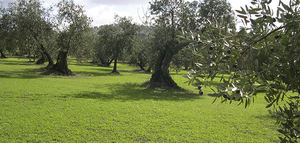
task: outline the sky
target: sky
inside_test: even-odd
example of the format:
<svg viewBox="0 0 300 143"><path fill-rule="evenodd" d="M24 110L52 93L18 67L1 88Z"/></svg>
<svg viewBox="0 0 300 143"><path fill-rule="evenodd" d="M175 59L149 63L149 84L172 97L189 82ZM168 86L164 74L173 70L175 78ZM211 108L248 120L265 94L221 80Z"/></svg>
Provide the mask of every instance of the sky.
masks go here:
<svg viewBox="0 0 300 143"><path fill-rule="evenodd" d="M115 14L116 15L123 16L128 16L132 17L134 22L138 23L142 23L144 15L147 10L149 6L149 1L151 0L74 0L75 2L76 3L82 5L86 11L86 14L93 19L92 26L96 26L113 23ZM242 5L244 7L245 4L250 4L251 0L227 0L231 5L233 10L237 10L238 8L239 10ZM48 7L57 3L58 3L59 0L40 0L43 1L45 7ZM0 2L2 1L2 5L3 7L7 6L10 2L16 1L17 0L0 0ZM278 4L278 0L273 0L273 5L271 6L275 8ZM284 0L282 1L286 2L289 0Z"/></svg>

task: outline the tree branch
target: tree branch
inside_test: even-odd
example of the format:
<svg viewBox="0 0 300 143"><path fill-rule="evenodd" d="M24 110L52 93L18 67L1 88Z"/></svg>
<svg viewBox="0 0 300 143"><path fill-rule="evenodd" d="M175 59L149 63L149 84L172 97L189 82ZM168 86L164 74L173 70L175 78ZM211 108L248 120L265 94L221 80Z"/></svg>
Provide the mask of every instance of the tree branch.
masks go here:
<svg viewBox="0 0 300 143"><path fill-rule="evenodd" d="M282 29L286 27L288 25L284 25L284 26L279 27L273 30L264 36L260 38L259 39L254 41L251 43L250 44L250 45L254 45L261 41L265 39L275 32Z"/></svg>
<svg viewBox="0 0 300 143"><path fill-rule="evenodd" d="M250 48L250 46L253 46L258 43L270 36L271 34L275 33L275 32L280 30L286 27L288 25L284 25L282 26L281 26L273 30L262 37L250 43L248 47L244 49L241 53L242 55L246 53Z"/></svg>

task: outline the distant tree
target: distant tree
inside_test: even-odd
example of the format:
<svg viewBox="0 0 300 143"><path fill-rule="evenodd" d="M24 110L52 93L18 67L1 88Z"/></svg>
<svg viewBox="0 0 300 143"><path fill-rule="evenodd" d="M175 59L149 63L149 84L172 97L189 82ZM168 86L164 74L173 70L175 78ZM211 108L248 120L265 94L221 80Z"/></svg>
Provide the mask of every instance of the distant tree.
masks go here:
<svg viewBox="0 0 300 143"><path fill-rule="evenodd" d="M204 1L199 3L197 11L198 15L197 21L197 25L201 27L204 26L212 25L216 25L221 26L226 28L223 29L231 30L235 30L235 22L232 9L230 3L229 3L225 0L204 0Z"/></svg>
<svg viewBox="0 0 300 143"><path fill-rule="evenodd" d="M84 61L86 62L90 60L94 60L95 52L94 47L97 40L97 35L98 29L94 27L90 27L87 31L83 33L82 41L81 46L76 49L70 51L70 55L74 57L75 57L78 62L82 62Z"/></svg>
<svg viewBox="0 0 300 143"><path fill-rule="evenodd" d="M22 36L27 35L29 39L28 42L35 42L37 47L40 52L41 58L38 62L40 64L44 63L47 59L48 63L48 67L54 66L53 65L53 61L51 56L48 50L51 47L48 47L50 42L53 37L54 32L53 29L54 26L51 20L49 11L41 6L41 4L39 0L18 0L16 14L16 23L18 31L18 32L22 33Z"/></svg>
<svg viewBox="0 0 300 143"><path fill-rule="evenodd" d="M4 51L1 47L0 52L1 55L0 58L7 58L4 53Z"/></svg>
<svg viewBox="0 0 300 143"><path fill-rule="evenodd" d="M124 52L124 50L128 50L132 48L133 44L134 37L136 33L136 27L132 22L130 18L116 16L115 19L115 24L102 26L99 30L98 33L98 40L96 46L95 45L96 51L96 55L102 65L109 66L114 60L114 65L112 73L119 73L117 70L117 63L118 61L121 57Z"/></svg>
<svg viewBox="0 0 300 143"><path fill-rule="evenodd" d="M18 45L20 51L26 52L31 60L31 54L38 52L44 59L44 61L40 60L39 59L39 63L44 63L47 58L49 62L48 66L52 66L53 62L52 58L48 51L50 48L48 47L53 38L53 32L54 34L53 27L54 27L50 17L49 10L43 8L39 0L18 0L10 5L8 8L4 9L5 12L3 17L4 23L2 24L3 30L5 29L7 36L5 36L4 41L11 43L12 41ZM5 21L6 18L6 23Z"/></svg>
<svg viewBox="0 0 300 143"><path fill-rule="evenodd" d="M100 26L99 29L97 37L98 37L94 47L95 51L96 62L103 66L110 66L110 65L113 61L112 46L114 46L115 42L114 36L115 38L117 34L117 29L113 24L109 25Z"/></svg>
<svg viewBox="0 0 300 143"><path fill-rule="evenodd" d="M18 35L16 28L16 25L14 21L14 9L13 9L9 7L7 8L1 8L0 11L0 49L0 53L2 58L5 58L5 52L7 52L15 54L17 51L17 43L18 41L16 40Z"/></svg>
<svg viewBox="0 0 300 143"><path fill-rule="evenodd" d="M112 73L119 73L117 70L117 65L118 59L122 56L121 54L126 48L126 50L130 50L132 48L133 44L134 37L136 33L136 28L135 24L133 24L131 19L129 18L116 16L115 18L116 22L116 27L117 25L118 32L115 38L115 46L112 47L113 58L114 60L114 65Z"/></svg>
<svg viewBox="0 0 300 143"><path fill-rule="evenodd" d="M134 43L131 51L127 53L130 65L131 64L133 64L137 66L142 70L146 72L150 72L151 70L151 64L153 55L153 51L151 45L151 38L153 34L152 28L148 26L140 25L139 27L138 25L138 30L136 35L134 39Z"/></svg>
<svg viewBox="0 0 300 143"><path fill-rule="evenodd" d="M68 68L67 57L70 51L71 50L75 50L83 45L84 43L85 38L83 38L85 33L89 30L89 28L91 21L85 14L83 9L82 6L77 5L72 1L74 0L61 0L58 4L58 12L57 19L59 24L58 29L59 31L57 40L58 48L59 46L59 51L56 64L49 70L50 73L54 72L54 73L62 75L71 75L72 71Z"/></svg>
<svg viewBox="0 0 300 143"><path fill-rule="evenodd" d="M0 9L0 46L1 44L0 51L0 58L6 58L5 53L4 55L4 51L8 48L8 38L11 38L11 29L9 23L10 20L10 16L5 9Z"/></svg>
<svg viewBox="0 0 300 143"><path fill-rule="evenodd" d="M173 58L171 62L171 67L177 71L181 71L184 67L184 70L187 70L191 68L195 67L195 63L197 63L197 62L200 57L195 54L194 55L194 51L193 47L187 47L189 48L185 48L178 52L178 54L176 54Z"/></svg>

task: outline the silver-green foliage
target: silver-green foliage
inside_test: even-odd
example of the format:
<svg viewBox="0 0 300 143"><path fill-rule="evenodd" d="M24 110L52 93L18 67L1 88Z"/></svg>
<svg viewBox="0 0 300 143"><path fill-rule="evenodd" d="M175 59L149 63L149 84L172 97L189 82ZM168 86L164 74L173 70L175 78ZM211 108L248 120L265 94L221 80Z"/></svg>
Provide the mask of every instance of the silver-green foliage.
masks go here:
<svg viewBox="0 0 300 143"><path fill-rule="evenodd" d="M203 58L197 64L198 68L194 71L190 73L189 77L192 81L196 80L198 85L205 85L207 80L213 80L217 76L221 77L221 82L215 89L217 97L221 98L222 102L235 100L245 104L246 108L254 99L255 95L261 92L266 93L265 98L268 103L267 107L277 106L280 101L287 101L287 105L278 109L281 118L278 118L282 129L278 131L285 136L280 138L282 142L297 142L300 136L299 127L300 73L300 50L299 46L300 30L300 26L299 22L300 18L299 0L290 0L288 4L281 1L275 14L269 5L273 0L253 0L251 6L246 6L237 11L238 17L242 19L245 26L241 28L239 32L235 32L220 24L216 23L212 25L204 25L199 33L198 45L196 46Z"/></svg>

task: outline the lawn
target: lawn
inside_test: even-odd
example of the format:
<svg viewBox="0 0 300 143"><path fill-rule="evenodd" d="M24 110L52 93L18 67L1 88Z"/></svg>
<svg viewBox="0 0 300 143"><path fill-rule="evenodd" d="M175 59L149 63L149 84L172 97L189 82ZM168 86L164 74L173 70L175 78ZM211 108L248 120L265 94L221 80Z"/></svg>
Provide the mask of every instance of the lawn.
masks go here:
<svg viewBox="0 0 300 143"><path fill-rule="evenodd" d="M206 95L211 92L208 87L204 89L205 96L197 96L197 88L187 85L187 79L183 78L183 73L172 73L172 76L179 85L187 90L183 92L146 89L140 85L144 82L149 80L151 74L145 74L141 72L137 72L135 67L122 64L118 67L121 75L110 74L112 68L100 67L87 63L71 63L70 68L76 75L71 77L49 76L40 74L42 66L31 64L26 59L11 58L0 60L0 142L123 142L244 142L279 142L275 120L271 118L266 108L266 104L262 97L258 96L253 104L247 109L236 104L220 103L220 99L212 105L214 98Z"/></svg>

